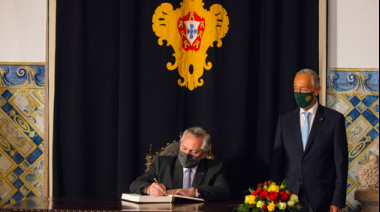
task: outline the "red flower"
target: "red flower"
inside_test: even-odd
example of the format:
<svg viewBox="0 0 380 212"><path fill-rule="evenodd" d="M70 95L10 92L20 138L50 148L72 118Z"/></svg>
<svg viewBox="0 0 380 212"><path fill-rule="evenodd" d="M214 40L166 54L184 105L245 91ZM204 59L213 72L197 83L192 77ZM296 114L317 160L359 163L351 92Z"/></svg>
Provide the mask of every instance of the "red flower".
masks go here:
<svg viewBox="0 0 380 212"><path fill-rule="evenodd" d="M264 186L261 182L258 186L259 188L263 188Z"/></svg>
<svg viewBox="0 0 380 212"><path fill-rule="evenodd" d="M277 200L278 200L278 193L276 192L271 192L269 196L270 200L274 201Z"/></svg>
<svg viewBox="0 0 380 212"><path fill-rule="evenodd" d="M267 210L267 206L265 204L262 208L262 210L266 211Z"/></svg>
<svg viewBox="0 0 380 212"><path fill-rule="evenodd" d="M288 191L291 193L289 194L294 194L294 191L292 190Z"/></svg>
<svg viewBox="0 0 380 212"><path fill-rule="evenodd" d="M263 191L260 195L260 199L263 199L269 196L269 194L268 190Z"/></svg>
<svg viewBox="0 0 380 212"><path fill-rule="evenodd" d="M267 186L268 185L268 181L265 181L264 184L264 186Z"/></svg>
<svg viewBox="0 0 380 212"><path fill-rule="evenodd" d="M280 191L280 199L283 201L287 201L290 197L290 196L287 192L283 191Z"/></svg>
<svg viewBox="0 0 380 212"><path fill-rule="evenodd" d="M255 196L259 194L264 190L260 188L261 189L257 189L254 193L253 191L252 195L256 195Z"/></svg>

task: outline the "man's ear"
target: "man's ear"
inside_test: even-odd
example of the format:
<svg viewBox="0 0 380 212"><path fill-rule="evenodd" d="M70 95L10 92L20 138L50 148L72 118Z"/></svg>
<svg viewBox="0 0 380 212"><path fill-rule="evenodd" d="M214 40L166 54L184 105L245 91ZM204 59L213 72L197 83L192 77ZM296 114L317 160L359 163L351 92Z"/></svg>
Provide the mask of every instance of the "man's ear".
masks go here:
<svg viewBox="0 0 380 212"><path fill-rule="evenodd" d="M316 89L315 87L314 94L315 97L319 95L321 88L321 86L318 86Z"/></svg>
<svg viewBox="0 0 380 212"><path fill-rule="evenodd" d="M208 153L208 151L204 151L206 152L202 153L202 159L204 159Z"/></svg>

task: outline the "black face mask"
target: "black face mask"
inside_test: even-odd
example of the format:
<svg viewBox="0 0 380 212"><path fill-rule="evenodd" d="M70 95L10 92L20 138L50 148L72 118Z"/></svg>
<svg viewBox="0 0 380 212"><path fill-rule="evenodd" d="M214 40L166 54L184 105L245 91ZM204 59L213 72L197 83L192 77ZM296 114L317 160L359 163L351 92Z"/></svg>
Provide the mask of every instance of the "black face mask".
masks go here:
<svg viewBox="0 0 380 212"><path fill-rule="evenodd" d="M178 155L178 159L181 165L185 168L192 168L198 165L197 161L198 157L188 154L182 151L179 151Z"/></svg>

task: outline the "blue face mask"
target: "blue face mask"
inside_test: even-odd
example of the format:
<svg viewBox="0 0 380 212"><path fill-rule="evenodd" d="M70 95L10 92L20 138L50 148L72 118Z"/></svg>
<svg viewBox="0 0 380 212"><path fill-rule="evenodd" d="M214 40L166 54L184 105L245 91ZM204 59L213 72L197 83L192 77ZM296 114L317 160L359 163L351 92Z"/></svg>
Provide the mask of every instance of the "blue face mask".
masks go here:
<svg viewBox="0 0 380 212"><path fill-rule="evenodd" d="M302 93L294 92L295 98L297 105L301 108L307 108L312 103L314 98L313 93L315 92L306 93Z"/></svg>

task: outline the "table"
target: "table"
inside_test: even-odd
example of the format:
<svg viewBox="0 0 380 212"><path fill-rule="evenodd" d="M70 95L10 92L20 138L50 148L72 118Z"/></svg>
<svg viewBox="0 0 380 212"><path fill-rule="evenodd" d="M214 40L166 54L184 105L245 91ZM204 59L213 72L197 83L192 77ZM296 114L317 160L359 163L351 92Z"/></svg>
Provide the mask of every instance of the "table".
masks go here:
<svg viewBox="0 0 380 212"><path fill-rule="evenodd" d="M231 212L235 206L243 202L241 200L232 200L216 202L207 202L203 203L195 202L183 201L172 203L148 204L138 204L125 201L115 198L80 198L58 197L30 197L14 204L5 206L0 211L17 212L103 212L126 211L149 211L153 212L166 211L189 211L212 212Z"/></svg>

